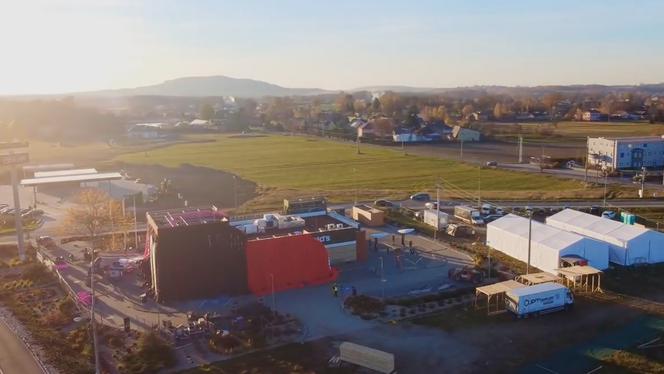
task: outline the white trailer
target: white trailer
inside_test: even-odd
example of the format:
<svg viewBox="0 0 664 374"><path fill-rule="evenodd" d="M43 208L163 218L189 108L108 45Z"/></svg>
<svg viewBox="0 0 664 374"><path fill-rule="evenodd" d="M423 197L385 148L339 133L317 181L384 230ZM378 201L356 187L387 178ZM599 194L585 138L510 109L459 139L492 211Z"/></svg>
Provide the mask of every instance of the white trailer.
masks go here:
<svg viewBox="0 0 664 374"><path fill-rule="evenodd" d="M557 283L543 283L537 285L515 289L507 291L505 299L506 309L510 311L520 318L527 317L531 315L546 314L566 309L572 306L574 301L571 291L566 287Z"/></svg>
<svg viewBox="0 0 664 374"><path fill-rule="evenodd" d="M470 224L476 225L480 225L484 223L479 210L468 206L455 206L454 213L455 217L464 222Z"/></svg>
<svg viewBox="0 0 664 374"><path fill-rule="evenodd" d="M428 210L424 210L423 219L424 223L435 228L439 230L446 228L448 225L449 217L447 213L436 210L432 210L426 209Z"/></svg>

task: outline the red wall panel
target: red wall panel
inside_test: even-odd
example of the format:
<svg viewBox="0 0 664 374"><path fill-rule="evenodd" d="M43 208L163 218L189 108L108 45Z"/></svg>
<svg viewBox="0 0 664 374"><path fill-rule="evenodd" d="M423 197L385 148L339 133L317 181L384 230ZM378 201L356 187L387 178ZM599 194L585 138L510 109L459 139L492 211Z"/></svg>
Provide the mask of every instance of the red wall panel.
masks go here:
<svg viewBox="0 0 664 374"><path fill-rule="evenodd" d="M308 286L324 284L337 279L338 270L330 267L327 251L322 243L310 234L260 240L248 241L246 248L248 283L249 290L256 295L265 295L272 292L272 279L274 279L274 291L280 291Z"/></svg>

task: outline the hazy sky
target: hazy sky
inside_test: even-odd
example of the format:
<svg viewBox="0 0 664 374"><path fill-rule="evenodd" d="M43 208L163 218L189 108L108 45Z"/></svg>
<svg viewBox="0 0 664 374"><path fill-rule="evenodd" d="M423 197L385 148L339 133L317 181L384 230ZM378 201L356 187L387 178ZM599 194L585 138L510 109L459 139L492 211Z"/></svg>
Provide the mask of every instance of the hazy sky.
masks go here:
<svg viewBox="0 0 664 374"><path fill-rule="evenodd" d="M138 86L183 76L222 75L263 80L290 87L314 87L337 89L393 84L442 87L489 84L520 85L584 83L620 84L664 81L664 0L539 1L535 0L438 1L284 0L181 0L0 0L0 94L49 93Z"/></svg>

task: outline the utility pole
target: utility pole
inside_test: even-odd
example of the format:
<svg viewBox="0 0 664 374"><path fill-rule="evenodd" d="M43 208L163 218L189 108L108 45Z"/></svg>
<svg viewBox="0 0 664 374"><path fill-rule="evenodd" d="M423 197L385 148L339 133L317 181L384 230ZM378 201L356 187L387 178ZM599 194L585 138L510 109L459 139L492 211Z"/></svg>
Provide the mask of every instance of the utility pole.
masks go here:
<svg viewBox="0 0 664 374"><path fill-rule="evenodd" d="M401 145L402 143L402 148L404 156L406 156L407 155L405 145L405 141L402 139Z"/></svg>
<svg viewBox="0 0 664 374"><path fill-rule="evenodd" d="M440 215L439 217L440 211L440 180L436 185L436 227L434 231L434 240L437 240L437 235L440 225Z"/></svg>
<svg viewBox="0 0 664 374"><path fill-rule="evenodd" d="M95 266L95 236L93 233L92 240L91 260L90 271L91 302L91 320L92 328L93 342L95 365L95 374L101 374L100 368L99 355L97 335L96 329L95 308L96 301L95 292L95 272L94 274ZM93 225L97 225L93 223Z"/></svg>
<svg viewBox="0 0 664 374"><path fill-rule="evenodd" d="M360 145L360 139L359 132L356 137L356 154L361 154Z"/></svg>
<svg viewBox="0 0 664 374"><path fill-rule="evenodd" d="M518 162L520 165L523 161L523 136L521 135L519 136L518 145Z"/></svg>
<svg viewBox="0 0 664 374"><path fill-rule="evenodd" d="M478 209L481 209L481 170L482 168L481 163L480 166L478 168Z"/></svg>
<svg viewBox="0 0 664 374"><path fill-rule="evenodd" d="M587 183L588 177L588 170L589 152L589 144L588 146L589 141L589 137L587 137L586 146L585 163L584 161L585 166L585 170L584 181L585 182Z"/></svg>
<svg viewBox="0 0 664 374"><path fill-rule="evenodd" d="M528 242L528 248L527 263L526 274L529 274L530 263L531 257L531 250L532 230L532 219L533 213L531 210L529 213L529 221Z"/></svg>
<svg viewBox="0 0 664 374"><path fill-rule="evenodd" d="M608 174L608 170L604 170L604 176L605 174L604 183L604 194L603 205L605 209L607 205L607 184Z"/></svg>
<svg viewBox="0 0 664 374"><path fill-rule="evenodd" d="M640 191L640 196L638 197L643 198L644 196L644 186L646 175L646 168L644 165L642 168L641 186Z"/></svg>
<svg viewBox="0 0 664 374"><path fill-rule="evenodd" d="M463 141L464 140L460 139L460 160L463 161Z"/></svg>
<svg viewBox="0 0 664 374"><path fill-rule="evenodd" d="M358 203L358 185L357 181L356 168L353 168L353 176L355 193L354 200L354 205L357 205Z"/></svg>
<svg viewBox="0 0 664 374"><path fill-rule="evenodd" d="M234 201L234 207L237 211L238 206L237 191L237 177L235 174L233 177L233 183ZM235 214L237 214L236 212Z"/></svg>
<svg viewBox="0 0 664 374"><path fill-rule="evenodd" d="M133 204L134 220L135 244L135 248L138 252L138 238L137 219L136 201L136 197L134 194L133 199Z"/></svg>

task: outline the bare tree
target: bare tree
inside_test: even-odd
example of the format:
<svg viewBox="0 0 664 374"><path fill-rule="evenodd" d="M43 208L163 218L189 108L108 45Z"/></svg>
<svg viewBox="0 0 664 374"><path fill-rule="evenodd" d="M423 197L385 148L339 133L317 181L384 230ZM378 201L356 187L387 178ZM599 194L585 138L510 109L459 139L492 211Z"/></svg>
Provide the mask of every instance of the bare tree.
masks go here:
<svg viewBox="0 0 664 374"><path fill-rule="evenodd" d="M121 202L111 199L109 195L100 189L92 188L82 190L75 198L75 206L67 210L60 229L63 234L70 235L84 235L95 241L101 233L106 232L120 233L120 235L126 235L132 224L132 219L124 215ZM105 246L111 249L117 249L117 235L113 234L110 237Z"/></svg>

